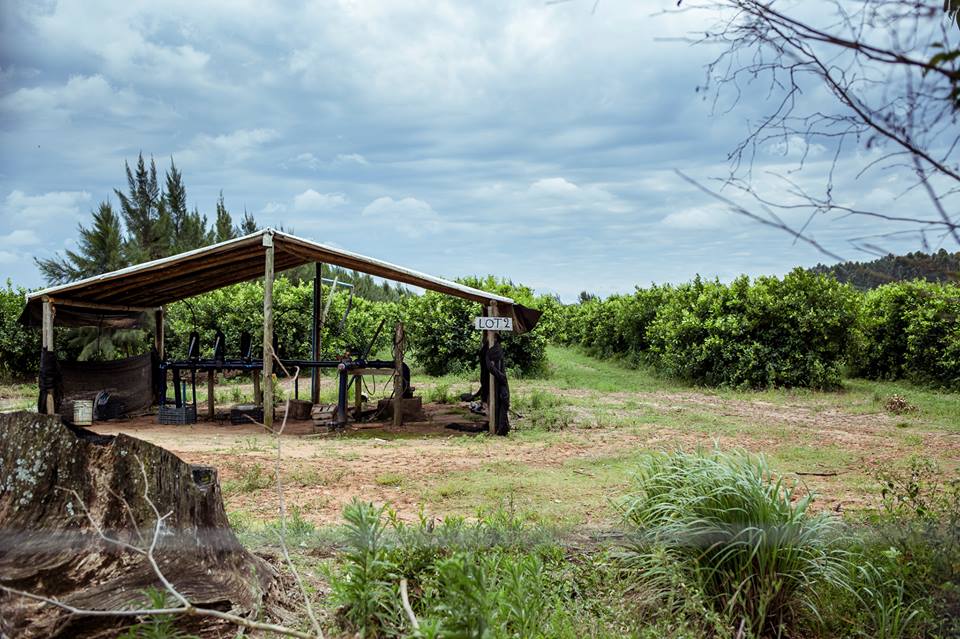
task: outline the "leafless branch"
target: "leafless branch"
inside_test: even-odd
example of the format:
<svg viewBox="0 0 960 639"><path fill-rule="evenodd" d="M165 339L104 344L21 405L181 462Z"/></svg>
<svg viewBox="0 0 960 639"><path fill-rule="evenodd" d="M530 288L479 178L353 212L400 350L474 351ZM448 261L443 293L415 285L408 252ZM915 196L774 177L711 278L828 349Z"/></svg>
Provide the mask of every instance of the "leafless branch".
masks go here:
<svg viewBox="0 0 960 639"><path fill-rule="evenodd" d="M717 18L713 28L687 39L691 43L721 45L721 53L707 65L706 83L697 90L712 92L715 104L723 92L738 106L748 86L761 81L772 103L765 116L750 124L746 135L729 154L730 169L725 181L752 195L764 213L758 216L765 224L787 230L797 241L809 241L808 231L820 213L854 215L917 226L912 232L925 239L927 231L942 232L960 246L960 230L953 209L960 189L960 129L957 125L960 105L960 45L954 17L944 13L942 0L815 0L785 8L767 0L709 0L699 4L684 3L682 10L706 11ZM900 171L912 184L904 193L922 186L930 205L929 215L870 211L837 196L836 168L861 165L855 180L872 171ZM787 193L792 199L779 201L758 194L751 171L760 151L775 143L788 151L794 139L804 146L790 175L805 169L821 172L822 166L808 167L810 145L822 143L833 149L824 175L822 196L813 195L796 186ZM781 223L774 210L809 209L805 225L795 229ZM818 97L816 89L826 89L833 98L833 105ZM885 150L877 157L871 157L880 147ZM870 151L865 158L856 151Z"/></svg>

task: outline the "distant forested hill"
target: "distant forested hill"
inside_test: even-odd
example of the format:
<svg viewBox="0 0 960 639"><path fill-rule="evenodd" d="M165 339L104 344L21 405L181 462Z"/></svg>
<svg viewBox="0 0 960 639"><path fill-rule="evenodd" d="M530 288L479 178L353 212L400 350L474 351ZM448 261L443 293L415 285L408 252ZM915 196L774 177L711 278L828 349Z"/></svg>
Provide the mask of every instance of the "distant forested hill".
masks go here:
<svg viewBox="0 0 960 639"><path fill-rule="evenodd" d="M815 273L832 275L841 282L851 283L856 289L867 290L891 282L904 280L921 279L933 282L960 282L960 252L951 253L941 248L938 252L931 254L916 252L898 256L891 254L870 262L860 262L850 261L828 266L820 264L810 270Z"/></svg>

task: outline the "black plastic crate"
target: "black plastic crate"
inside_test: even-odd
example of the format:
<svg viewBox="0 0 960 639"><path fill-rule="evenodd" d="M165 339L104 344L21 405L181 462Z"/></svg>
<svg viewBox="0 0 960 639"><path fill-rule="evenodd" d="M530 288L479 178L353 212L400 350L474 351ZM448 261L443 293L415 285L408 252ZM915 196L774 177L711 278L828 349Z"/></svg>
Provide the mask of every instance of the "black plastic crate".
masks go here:
<svg viewBox="0 0 960 639"><path fill-rule="evenodd" d="M196 408L192 405L178 407L171 405L161 405L158 414L159 423L164 424L181 425L192 424L196 423L197 419Z"/></svg>

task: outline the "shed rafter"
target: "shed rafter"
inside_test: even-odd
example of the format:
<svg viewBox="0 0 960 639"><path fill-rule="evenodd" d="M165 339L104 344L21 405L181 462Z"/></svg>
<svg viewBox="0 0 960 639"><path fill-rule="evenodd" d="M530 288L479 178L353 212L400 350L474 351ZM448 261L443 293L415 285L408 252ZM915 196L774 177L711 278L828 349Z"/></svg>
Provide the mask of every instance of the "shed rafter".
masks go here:
<svg viewBox="0 0 960 639"><path fill-rule="evenodd" d="M277 272L312 263L323 263L353 270L389 280L474 301L486 306L494 302L512 309L514 303L512 299L369 257L271 229L264 229L248 235L191 251L34 292L28 296L24 316L25 320L40 320L43 300L61 300L77 311L85 306L91 310L91 317L98 310L131 311L135 309L158 308L168 304L227 286L263 276L265 250L263 238L267 235L273 236L275 267Z"/></svg>

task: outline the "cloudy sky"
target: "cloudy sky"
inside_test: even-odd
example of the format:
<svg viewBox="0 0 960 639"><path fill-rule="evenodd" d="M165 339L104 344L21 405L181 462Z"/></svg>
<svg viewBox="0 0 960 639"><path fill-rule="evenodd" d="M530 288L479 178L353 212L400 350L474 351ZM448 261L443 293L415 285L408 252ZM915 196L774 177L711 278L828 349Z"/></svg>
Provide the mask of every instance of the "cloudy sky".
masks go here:
<svg viewBox="0 0 960 639"><path fill-rule="evenodd" d="M294 2L175 0L132 2L5 0L0 6L0 273L27 287L43 284L32 260L74 246L77 225L124 183L124 164L143 152L165 169L172 156L184 175L190 204L211 216L220 189L236 218L246 209L262 224L446 277L494 272L570 300L583 289L606 294L649 282L684 281L697 273L727 279L738 274L776 274L827 259L780 233L737 217L674 175L677 168L701 179L726 173L726 154L770 103L765 87L750 87L735 109L705 99L695 91L713 51L668 39L701 30L712 18L696 14L653 15L674 6L674 0L603 0L593 13L593 1L500 0L480 3L437 0L377 0ZM848 203L885 208L902 189L897 175L855 180L860 163L837 173ZM762 148L754 173L767 189L783 188L768 173L790 169L804 141ZM864 258L848 245L857 221L844 220L816 225L813 235L844 257ZM822 178L829 154L811 144L806 179ZM915 238L889 248L915 250Z"/></svg>

